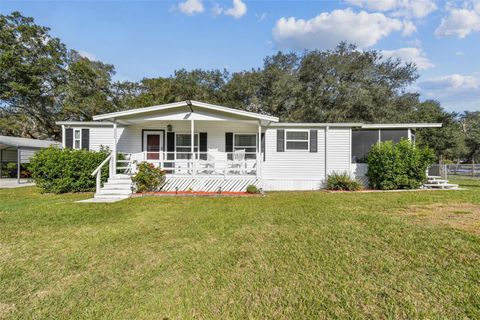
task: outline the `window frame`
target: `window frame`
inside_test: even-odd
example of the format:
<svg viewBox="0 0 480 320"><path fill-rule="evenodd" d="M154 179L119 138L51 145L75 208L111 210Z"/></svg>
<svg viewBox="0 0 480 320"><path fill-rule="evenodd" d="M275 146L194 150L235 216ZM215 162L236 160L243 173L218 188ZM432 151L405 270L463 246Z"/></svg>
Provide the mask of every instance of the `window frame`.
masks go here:
<svg viewBox="0 0 480 320"><path fill-rule="evenodd" d="M181 153L180 157L181 156L186 156L188 157L189 156L184 154L188 153L189 155L191 152L191 145L187 146L180 146L180 148L189 148L189 150L187 151L177 151L177 148L179 148L177 141L178 134L179 135L183 135L190 136L191 138L191 133L179 133L175 132L175 154L177 159L179 159L178 156L179 156L178 153ZM194 133L194 154L198 154L199 150L199 133ZM195 143L196 141L197 145L195 147Z"/></svg>
<svg viewBox="0 0 480 320"><path fill-rule="evenodd" d="M287 129L285 130L284 149L285 151L296 152L309 152L310 148L310 130L308 129ZM288 139L288 132L306 132L307 134L307 139L305 140L292 139ZM305 149L295 149L287 148L287 142L307 142L307 148Z"/></svg>
<svg viewBox="0 0 480 320"><path fill-rule="evenodd" d="M258 151L258 137L257 133L234 133L233 136L233 146L232 144L233 152L237 151L236 150L236 148L239 148L240 150L248 148L255 148L255 153L259 152ZM236 143L236 136L243 136L241 135L255 136L255 146L237 146Z"/></svg>
<svg viewBox="0 0 480 320"><path fill-rule="evenodd" d="M73 135L72 148L75 150L81 150L82 148L82 129L84 128L73 128ZM77 149L75 141L79 141L79 146ZM79 137L77 140L76 136L76 132L79 132Z"/></svg>

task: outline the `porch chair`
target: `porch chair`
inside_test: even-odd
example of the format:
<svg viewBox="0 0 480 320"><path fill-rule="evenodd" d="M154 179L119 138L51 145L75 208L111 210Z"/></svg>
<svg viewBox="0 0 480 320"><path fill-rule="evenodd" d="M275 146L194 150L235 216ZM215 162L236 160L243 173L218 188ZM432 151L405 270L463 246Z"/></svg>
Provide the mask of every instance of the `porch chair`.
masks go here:
<svg viewBox="0 0 480 320"><path fill-rule="evenodd" d="M209 154L212 158L213 162L214 174L223 175L224 175L225 171L228 167L227 160L227 154L224 152L218 152Z"/></svg>
<svg viewBox="0 0 480 320"><path fill-rule="evenodd" d="M233 173L238 174L243 174L245 170L245 150L243 149L241 150L235 150L233 154L233 159L232 168L236 168L240 169L238 170L233 171Z"/></svg>

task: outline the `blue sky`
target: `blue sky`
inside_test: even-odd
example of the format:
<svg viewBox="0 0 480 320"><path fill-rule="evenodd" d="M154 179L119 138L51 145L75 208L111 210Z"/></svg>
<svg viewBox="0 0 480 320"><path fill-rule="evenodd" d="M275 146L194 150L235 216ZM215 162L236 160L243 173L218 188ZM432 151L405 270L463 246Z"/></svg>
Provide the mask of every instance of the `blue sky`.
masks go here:
<svg viewBox="0 0 480 320"><path fill-rule="evenodd" d="M385 56L399 57L417 63L421 77L412 89L421 92L423 98L437 99L450 111L480 111L480 0L451 1L421 0L270 1L227 0L223 1L189 0L177 1L16 1L0 0L0 13L5 14L17 10L28 16L34 17L37 23L51 28L51 33L59 38L68 46L91 58L114 64L117 72L115 80L139 80L144 77L167 76L179 68L194 69L226 68L232 72L261 66L264 57L280 50L329 49L342 40L348 40L361 48L382 50Z"/></svg>

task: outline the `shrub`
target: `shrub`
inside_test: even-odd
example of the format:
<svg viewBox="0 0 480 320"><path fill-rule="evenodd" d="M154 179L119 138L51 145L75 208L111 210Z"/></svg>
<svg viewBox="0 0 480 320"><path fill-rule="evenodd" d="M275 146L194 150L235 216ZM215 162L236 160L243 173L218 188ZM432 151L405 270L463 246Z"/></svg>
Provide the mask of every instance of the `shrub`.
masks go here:
<svg viewBox="0 0 480 320"><path fill-rule="evenodd" d="M156 168L153 164L146 162L141 162L137 167L137 173L131 178L134 183L137 192L141 192L156 191L160 190L163 185L165 181L165 171L161 170L160 168Z"/></svg>
<svg viewBox="0 0 480 320"><path fill-rule="evenodd" d="M246 189L246 192L250 194L255 194L260 193L260 190L256 187L258 186L252 185L248 185Z"/></svg>
<svg viewBox="0 0 480 320"><path fill-rule="evenodd" d="M362 186L357 180L351 178L349 174L345 172L339 173L335 172L327 176L326 187L329 190L334 190L353 191L360 190Z"/></svg>
<svg viewBox="0 0 480 320"><path fill-rule="evenodd" d="M96 179L91 174L108 155L108 151L105 150L98 152L84 150L62 149L51 147L36 152L30 162L30 170L32 173L32 177L38 186L45 192L58 193L95 191ZM108 174L108 170L105 166L102 171L102 181L106 181Z"/></svg>
<svg viewBox="0 0 480 320"><path fill-rule="evenodd" d="M394 143L390 141L382 142L375 144L367 156L368 170L367 174L371 187L375 189L389 190L396 189L414 189L420 187L425 181L427 168L434 162L435 158L433 151L428 148L417 147L408 140L403 140L398 143Z"/></svg>

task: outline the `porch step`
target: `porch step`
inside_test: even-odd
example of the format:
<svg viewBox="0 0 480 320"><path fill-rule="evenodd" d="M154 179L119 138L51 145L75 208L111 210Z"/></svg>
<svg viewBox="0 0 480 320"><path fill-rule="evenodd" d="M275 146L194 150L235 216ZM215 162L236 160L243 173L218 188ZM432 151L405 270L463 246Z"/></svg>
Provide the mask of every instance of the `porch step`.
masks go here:
<svg viewBox="0 0 480 320"><path fill-rule="evenodd" d="M131 179L132 176L128 174L117 174L115 175L114 175L110 178L113 179Z"/></svg>
<svg viewBox="0 0 480 320"><path fill-rule="evenodd" d="M458 184L440 183L439 184L435 183L426 183L428 184L424 184L424 187L431 189L458 189Z"/></svg>
<svg viewBox="0 0 480 320"><path fill-rule="evenodd" d="M448 183L448 180L434 179L429 179L428 182L430 184L437 184Z"/></svg>
<svg viewBox="0 0 480 320"><path fill-rule="evenodd" d="M128 198L132 193L132 181L130 175L122 174L117 174L109 178L100 191L95 194L94 199L101 200L105 200L105 202L109 202L122 200Z"/></svg>

